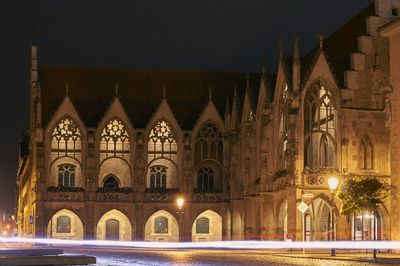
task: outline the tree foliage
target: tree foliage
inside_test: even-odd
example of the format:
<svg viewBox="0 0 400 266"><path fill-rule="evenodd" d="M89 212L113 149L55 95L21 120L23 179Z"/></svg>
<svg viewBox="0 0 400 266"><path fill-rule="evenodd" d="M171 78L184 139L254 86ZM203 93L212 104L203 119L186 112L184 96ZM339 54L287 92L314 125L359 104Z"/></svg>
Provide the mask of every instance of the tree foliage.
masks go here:
<svg viewBox="0 0 400 266"><path fill-rule="evenodd" d="M390 194L391 189L390 185L375 178L361 177L347 179L340 187L337 195L341 203L341 209L340 211L341 215L347 215L356 213L371 212L377 209Z"/></svg>

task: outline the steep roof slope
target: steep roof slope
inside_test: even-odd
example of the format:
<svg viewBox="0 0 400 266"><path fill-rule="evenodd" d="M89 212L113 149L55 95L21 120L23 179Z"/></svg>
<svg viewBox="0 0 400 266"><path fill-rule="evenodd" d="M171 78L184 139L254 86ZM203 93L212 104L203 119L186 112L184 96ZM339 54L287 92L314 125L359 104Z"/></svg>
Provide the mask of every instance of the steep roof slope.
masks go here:
<svg viewBox="0 0 400 266"><path fill-rule="evenodd" d="M328 57L328 60L332 67L332 69L339 85L343 86L344 82L344 73L346 70L350 70L350 54L358 50L358 37L366 34L366 18L375 15L374 3L372 3L351 19L336 31L333 33L324 41L323 48ZM316 47L303 57L302 58L302 65L301 72L302 82L308 78L308 73L314 65L320 51L319 47Z"/></svg>
<svg viewBox="0 0 400 266"><path fill-rule="evenodd" d="M232 96L234 83L238 85L238 95L243 96L246 86L246 73L205 72L157 70L119 69L95 68L55 67L41 66L39 71L42 94L42 115L44 123L48 122L66 93L66 82L68 82L68 94L82 119L87 127L96 127L115 95L115 84L118 83L118 96L135 128L144 128L163 97L163 87L166 86L166 99L178 121L183 129L191 129L208 100L209 88L212 87L212 99L219 113L223 116L227 96ZM259 87L261 75L253 72L250 76L251 87Z"/></svg>

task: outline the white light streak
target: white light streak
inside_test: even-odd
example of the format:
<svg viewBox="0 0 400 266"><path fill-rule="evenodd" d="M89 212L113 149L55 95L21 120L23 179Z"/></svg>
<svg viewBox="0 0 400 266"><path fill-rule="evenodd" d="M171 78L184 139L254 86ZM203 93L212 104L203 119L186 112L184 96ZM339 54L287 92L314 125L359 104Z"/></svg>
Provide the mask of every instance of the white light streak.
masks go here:
<svg viewBox="0 0 400 266"><path fill-rule="evenodd" d="M75 240L55 239L45 238L47 239L33 238L8 238L0 237L0 242L7 243L26 243L49 244L75 246L115 247L136 248L161 249L251 249L255 250L260 249L300 249L304 248L311 249L386 249L400 249L400 241L316 241L304 242L272 241L229 241L207 242L157 242L135 241L120 241L98 240Z"/></svg>

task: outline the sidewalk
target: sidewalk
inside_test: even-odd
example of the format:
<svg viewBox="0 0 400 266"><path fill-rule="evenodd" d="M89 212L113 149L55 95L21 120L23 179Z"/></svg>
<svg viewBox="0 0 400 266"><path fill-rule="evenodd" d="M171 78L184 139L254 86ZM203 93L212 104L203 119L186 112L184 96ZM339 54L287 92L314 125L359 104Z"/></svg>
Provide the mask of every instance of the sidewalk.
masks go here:
<svg viewBox="0 0 400 266"><path fill-rule="evenodd" d="M306 250L304 256L302 251L295 250L297 251L289 251L282 253L276 253L272 256L288 257L293 258L304 258L326 260L351 261L367 263L376 263L385 264L400 265L400 255L398 252L397 254L387 253L383 254L378 252L376 260L373 257L372 249L367 252L364 250L353 251L345 250L336 250L336 256L330 256L330 250L323 250L325 251L317 250Z"/></svg>

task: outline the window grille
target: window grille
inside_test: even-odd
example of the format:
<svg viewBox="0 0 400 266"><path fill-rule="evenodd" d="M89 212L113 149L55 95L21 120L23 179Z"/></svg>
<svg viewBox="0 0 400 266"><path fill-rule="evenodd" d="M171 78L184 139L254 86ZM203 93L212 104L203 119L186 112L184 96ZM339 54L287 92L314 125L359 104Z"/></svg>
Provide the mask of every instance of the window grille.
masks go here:
<svg viewBox="0 0 400 266"><path fill-rule="evenodd" d="M71 219L69 217L65 216L61 216L57 218L56 225L56 232L59 233L70 233L71 231Z"/></svg>
<svg viewBox="0 0 400 266"><path fill-rule="evenodd" d="M155 217L155 222L154 226L155 226L154 230L156 234L168 234L168 218L164 217L165 216Z"/></svg>
<svg viewBox="0 0 400 266"><path fill-rule="evenodd" d="M209 219L205 217L201 217L196 220L196 234L209 234Z"/></svg>

